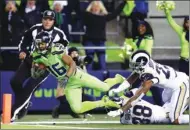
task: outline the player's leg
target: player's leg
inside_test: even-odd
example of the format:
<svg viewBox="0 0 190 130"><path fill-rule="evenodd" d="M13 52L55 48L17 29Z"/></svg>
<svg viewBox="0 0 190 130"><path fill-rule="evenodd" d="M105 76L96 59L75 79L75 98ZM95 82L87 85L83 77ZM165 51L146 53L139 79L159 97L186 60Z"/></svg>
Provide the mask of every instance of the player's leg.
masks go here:
<svg viewBox="0 0 190 130"><path fill-rule="evenodd" d="M184 107L185 109L186 105L189 95L189 88L186 83L182 83L179 89L174 90L173 94L172 95L170 104L173 105L169 107L171 107L171 111L170 111L169 115L171 122L175 124L179 124L180 122L180 124L184 123L184 120L180 120L183 119L178 117L182 116L183 111L184 113ZM187 119L186 117L187 121L186 119L185 122L189 122L189 118Z"/></svg>
<svg viewBox="0 0 190 130"><path fill-rule="evenodd" d="M23 84L25 80L29 77L30 77L30 73L29 66L26 61L23 61L20 65L19 67L11 79L10 82L11 87L15 95L15 99L17 99L18 96L18 98L22 95L23 91Z"/></svg>
<svg viewBox="0 0 190 130"><path fill-rule="evenodd" d="M119 77L114 78L109 80L108 82L108 80L104 82L103 82L97 78L89 74L83 72L79 70L77 70L76 75L75 75L77 79L81 79L79 81L81 82L83 87L86 87L94 89L105 92L109 90L112 86L123 81L123 79Z"/></svg>
<svg viewBox="0 0 190 130"><path fill-rule="evenodd" d="M64 88L60 87L61 82L60 84L59 80L57 84L57 88L56 99L61 103L53 109L52 113L52 117L55 118L59 118L59 115L64 107L67 107L68 109L68 113L74 118L79 118L81 117L72 111L68 102L64 93Z"/></svg>
<svg viewBox="0 0 190 130"><path fill-rule="evenodd" d="M30 77L27 81L24 87L22 92L23 94L22 93L22 98L20 102L20 105L16 108L15 113L19 112L18 117L18 119L20 119L24 117L27 113L29 105L30 105L30 101L33 94L38 87L40 87L41 83L42 83L46 80L48 75L49 75L49 72L46 71L42 76L36 79L34 79Z"/></svg>
<svg viewBox="0 0 190 130"><path fill-rule="evenodd" d="M103 100L95 101L86 101L82 102L82 88L75 88L77 87L73 88L72 87L65 89L65 91L66 97L69 103L72 110L76 113L83 113L96 108L106 106L113 106L112 103L113 102L109 100L104 97ZM115 105L114 107L119 107Z"/></svg>
<svg viewBox="0 0 190 130"><path fill-rule="evenodd" d="M24 94L23 90L24 92L23 85L24 81L30 77L30 67L31 67L29 63L28 63L26 59L21 63L21 64L18 69L15 73L13 77L11 78L10 83L13 91L15 95L15 102L13 106L12 105L12 110L11 114L12 120L15 120L17 115L18 114L20 110L19 111L17 110L21 105L23 101L23 92Z"/></svg>

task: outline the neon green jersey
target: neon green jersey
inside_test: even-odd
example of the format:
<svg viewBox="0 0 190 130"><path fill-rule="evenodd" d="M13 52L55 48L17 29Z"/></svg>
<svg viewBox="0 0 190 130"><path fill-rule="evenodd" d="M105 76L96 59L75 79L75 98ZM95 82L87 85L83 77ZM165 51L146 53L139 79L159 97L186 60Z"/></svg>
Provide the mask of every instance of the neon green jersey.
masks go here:
<svg viewBox="0 0 190 130"><path fill-rule="evenodd" d="M185 37L186 33L183 28L184 27L179 26L174 20L172 17L170 10L165 10L165 12L168 22L173 29L178 35L180 39L180 41L181 51L180 56L187 59L189 58L189 43L186 39Z"/></svg>
<svg viewBox="0 0 190 130"><path fill-rule="evenodd" d="M50 51L45 55L40 54L36 51L35 50L32 54L34 64L35 63L40 63L44 64L47 68L48 71L59 80L63 79L63 78L65 75L69 67L70 66L68 66L62 61L62 57L66 52L65 53L63 45L59 44L56 44L56 45L52 47Z"/></svg>
<svg viewBox="0 0 190 130"><path fill-rule="evenodd" d="M152 36L150 35L145 35L147 36L143 36L145 37L141 39L139 37L135 38L134 43L136 45L136 49L140 49L145 50L151 55L152 55L152 51L154 40Z"/></svg>

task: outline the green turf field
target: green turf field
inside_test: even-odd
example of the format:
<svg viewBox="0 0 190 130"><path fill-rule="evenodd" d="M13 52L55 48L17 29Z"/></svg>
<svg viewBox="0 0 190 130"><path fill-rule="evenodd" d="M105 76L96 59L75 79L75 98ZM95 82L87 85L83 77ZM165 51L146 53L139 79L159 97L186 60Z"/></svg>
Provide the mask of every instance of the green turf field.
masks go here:
<svg viewBox="0 0 190 130"><path fill-rule="evenodd" d="M189 129L189 126L187 125L121 125L119 122L119 118L109 118L105 115L97 115L87 116L87 118L75 119L72 118L68 115L63 115L58 119L53 119L52 120L51 115L29 115L27 116L21 120L17 121L13 124L6 125L2 124L1 127L1 129L117 129L131 129L138 130L136 129L147 130L157 129L164 130L169 130L173 129L180 130L185 130Z"/></svg>

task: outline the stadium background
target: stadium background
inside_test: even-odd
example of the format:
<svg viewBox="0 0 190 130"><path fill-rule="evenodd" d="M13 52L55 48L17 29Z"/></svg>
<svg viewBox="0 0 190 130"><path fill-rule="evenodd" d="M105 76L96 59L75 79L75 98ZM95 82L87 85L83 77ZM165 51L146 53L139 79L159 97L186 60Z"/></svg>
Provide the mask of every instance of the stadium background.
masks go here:
<svg viewBox="0 0 190 130"><path fill-rule="evenodd" d="M146 20L150 22L153 28L155 36L155 41L153 49L153 58L160 62L173 66L175 68L177 68L180 48L179 39L176 34L172 29L167 22L165 17L163 13L156 10L156 1L148 1L149 5L149 10L148 17ZM89 73L97 77L102 80L106 79L108 77L113 77L116 73L120 73L124 76L130 75L130 71L124 70L123 61L118 56L119 52L118 48L123 44L124 39L124 35L122 30L123 24L122 15L115 20L112 21L107 24L107 38L108 40L106 44L107 47L106 54L107 67L108 71L103 71L97 70L93 71L89 71ZM12 93L9 83L10 78L14 72L17 68L20 62L17 55L18 54L17 47L12 47L3 46L1 49L1 55L3 58L3 64L1 64L0 76L1 94L1 100L3 93ZM55 79L51 76L50 76L35 93L32 99L33 104L29 111L36 111L51 111L54 106L58 103L55 98L55 93L56 83ZM189 1L176 1L176 9L171 13L178 24L182 25L183 20L183 16L187 16L189 12ZM92 95L96 97L96 99L100 99L103 94L97 91L91 90L86 89L84 93ZM85 51L80 43L71 43L70 46L74 46L81 47L80 50L83 55ZM154 103L150 93L147 98L150 102ZM109 49L109 47L115 47L115 49ZM0 104L2 106L2 99ZM110 33L114 33L111 36ZM117 1L116 4L117 6Z"/></svg>

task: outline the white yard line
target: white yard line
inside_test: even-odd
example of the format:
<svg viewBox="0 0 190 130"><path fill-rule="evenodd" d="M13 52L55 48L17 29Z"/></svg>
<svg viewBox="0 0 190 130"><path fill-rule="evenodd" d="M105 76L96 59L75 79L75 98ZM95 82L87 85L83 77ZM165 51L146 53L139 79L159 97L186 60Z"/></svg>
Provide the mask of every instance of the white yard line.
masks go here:
<svg viewBox="0 0 190 130"><path fill-rule="evenodd" d="M12 124L28 125L52 125L50 124L54 125L57 124L55 125L60 124L120 124L120 122L118 121L92 121L85 120L81 121L38 121L32 122L34 121L24 122L13 122Z"/></svg>
<svg viewBox="0 0 190 130"><path fill-rule="evenodd" d="M24 126L37 127L41 127L50 128L54 128L67 129L110 129L108 128L97 128L83 127L77 127L71 126L73 127L67 126L57 126L43 125L25 125L15 124L11 124L13 125L20 126Z"/></svg>

